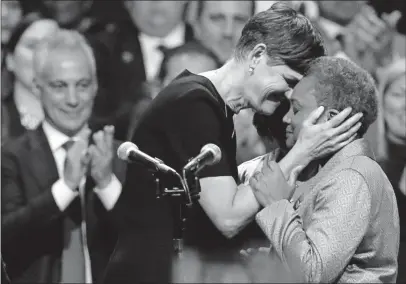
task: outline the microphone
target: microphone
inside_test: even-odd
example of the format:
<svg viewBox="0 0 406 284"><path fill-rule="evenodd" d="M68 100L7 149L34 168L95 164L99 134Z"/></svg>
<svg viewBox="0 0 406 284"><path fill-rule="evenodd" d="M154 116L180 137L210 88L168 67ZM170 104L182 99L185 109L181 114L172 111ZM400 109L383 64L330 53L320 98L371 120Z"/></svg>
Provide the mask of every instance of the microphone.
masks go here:
<svg viewBox="0 0 406 284"><path fill-rule="evenodd" d="M220 149L217 145L210 143L202 147L200 154L188 162L184 168L185 171L193 171L196 173L198 172L206 166L213 165L217 163L221 160L222 154Z"/></svg>
<svg viewBox="0 0 406 284"><path fill-rule="evenodd" d="M154 158L143 152L139 150L139 149L134 143L130 142L123 142L119 147L117 151L117 155L120 159L130 163L141 161L146 162L150 166L162 172L166 173L170 172L171 173L178 174L175 170L170 167L166 165L161 161L156 158Z"/></svg>

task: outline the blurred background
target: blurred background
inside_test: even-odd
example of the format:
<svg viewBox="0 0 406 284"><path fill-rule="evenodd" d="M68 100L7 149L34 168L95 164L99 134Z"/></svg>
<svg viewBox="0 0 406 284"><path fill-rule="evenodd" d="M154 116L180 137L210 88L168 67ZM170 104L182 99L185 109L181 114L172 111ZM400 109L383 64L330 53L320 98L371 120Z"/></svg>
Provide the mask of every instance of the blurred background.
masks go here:
<svg viewBox="0 0 406 284"><path fill-rule="evenodd" d="M267 9L276 1L118 1L2 0L1 8L1 143L20 135L25 131L37 127L43 118L41 105L32 91L32 54L37 43L51 34L57 26L77 30L85 35L93 49L96 59L99 88L91 120L91 128L98 129L107 124L113 124L116 130L115 135L117 140L129 140L140 116L151 101L161 90L184 69L197 73L217 68L223 64L231 55L245 22L254 14ZM367 137L374 147L378 159L395 188L398 197L403 243L406 235L404 225L406 201L406 154L405 35L405 1L395 0L373 0L369 1L284 1L311 19L323 35L329 55L349 58L370 72L376 80L379 93L380 111L378 120L369 130ZM276 146L283 140L284 126L274 121L280 113L270 118L256 117L249 111L242 111L235 118L239 163L265 153Z"/></svg>

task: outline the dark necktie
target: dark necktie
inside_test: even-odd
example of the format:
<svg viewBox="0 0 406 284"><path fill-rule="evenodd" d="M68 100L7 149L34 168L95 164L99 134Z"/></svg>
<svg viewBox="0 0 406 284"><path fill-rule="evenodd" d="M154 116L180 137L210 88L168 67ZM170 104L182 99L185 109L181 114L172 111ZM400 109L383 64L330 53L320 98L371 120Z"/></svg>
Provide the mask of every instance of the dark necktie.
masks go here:
<svg viewBox="0 0 406 284"><path fill-rule="evenodd" d="M76 197L65 212L64 225L64 245L62 257L61 283L85 283L85 268L84 249L82 241L81 223L82 221L80 198ZM63 146L67 153L72 146L73 146L74 142L73 140L68 140ZM67 159L65 159L64 170L67 163Z"/></svg>

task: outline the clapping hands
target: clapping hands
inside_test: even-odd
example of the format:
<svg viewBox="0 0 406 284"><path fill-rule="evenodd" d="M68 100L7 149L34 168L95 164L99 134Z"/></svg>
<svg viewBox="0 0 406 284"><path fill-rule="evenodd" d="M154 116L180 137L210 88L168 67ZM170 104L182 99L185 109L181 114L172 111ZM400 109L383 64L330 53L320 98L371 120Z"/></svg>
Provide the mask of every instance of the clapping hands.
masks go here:
<svg viewBox="0 0 406 284"><path fill-rule="evenodd" d="M89 146L88 151L90 158L90 173L95 182L97 187L101 189L105 188L111 182L113 173L113 169L114 147L113 143L114 139L114 126L105 126L103 130L98 131L93 134L93 138L94 144Z"/></svg>

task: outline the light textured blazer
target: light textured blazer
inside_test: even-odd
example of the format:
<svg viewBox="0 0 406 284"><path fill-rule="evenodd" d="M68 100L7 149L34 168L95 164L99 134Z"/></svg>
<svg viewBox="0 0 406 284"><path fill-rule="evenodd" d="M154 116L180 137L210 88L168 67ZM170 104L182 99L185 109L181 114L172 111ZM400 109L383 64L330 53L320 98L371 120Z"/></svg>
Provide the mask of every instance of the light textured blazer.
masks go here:
<svg viewBox="0 0 406 284"><path fill-rule="evenodd" d="M348 283L396 283L399 242L399 220L397 204L392 186L379 165L374 161L372 152L364 139L358 139L347 146L333 156L315 176L299 186L293 198L294 202L283 200L273 203L256 214L256 221L270 240L271 248L269 256L271 275L269 282L310 282L325 283L329 282Z"/></svg>

